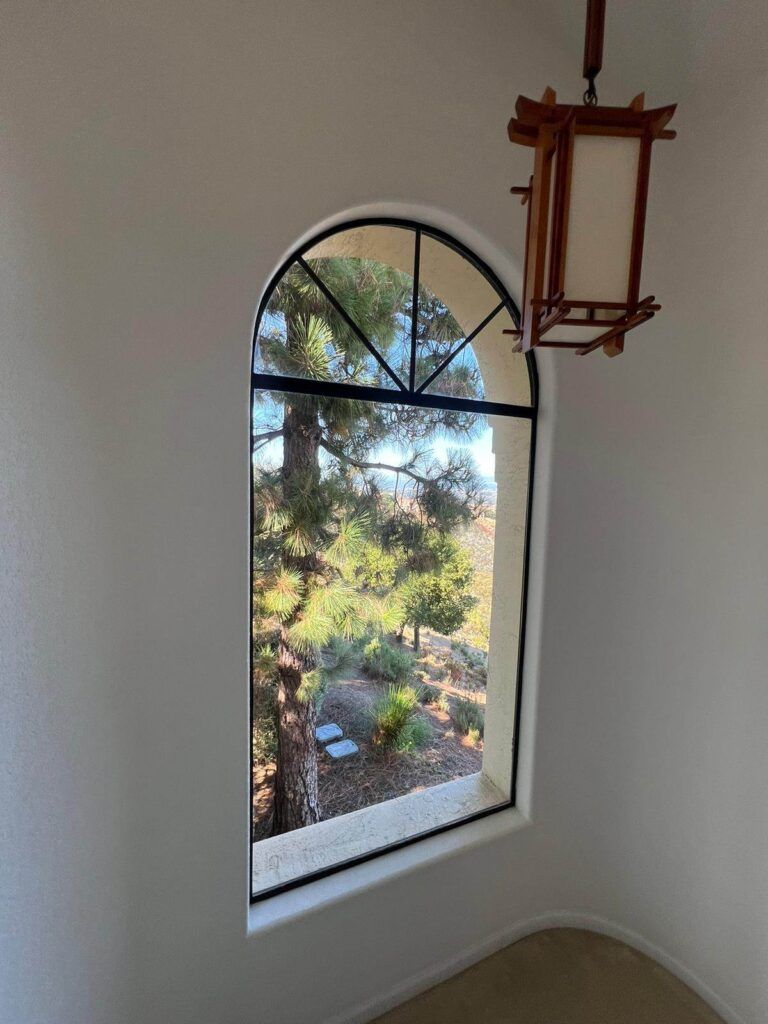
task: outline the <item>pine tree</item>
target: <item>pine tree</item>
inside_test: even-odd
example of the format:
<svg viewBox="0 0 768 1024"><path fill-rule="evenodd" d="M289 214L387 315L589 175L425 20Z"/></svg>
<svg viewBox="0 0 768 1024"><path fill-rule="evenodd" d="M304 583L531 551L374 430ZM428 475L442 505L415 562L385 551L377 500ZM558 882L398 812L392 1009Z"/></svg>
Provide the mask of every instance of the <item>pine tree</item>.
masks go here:
<svg viewBox="0 0 768 1024"><path fill-rule="evenodd" d="M277 764L273 831L279 833L308 825L320 820L315 735L318 702L329 680L350 668L356 640L373 632L394 629L404 615L396 593L383 594L374 587L360 587L357 572L364 548L374 539L385 550L404 549L416 558L434 529L444 534L474 516L481 505L480 485L468 454L454 449L442 461L432 454L428 443L438 437L470 438L479 430L478 415L310 395L263 392L254 404L254 507L254 633L256 640L255 681L275 680L277 695ZM260 326L258 355L269 372L319 380L387 387L389 377L303 269L294 264L277 285ZM368 259L316 259L310 264L358 326L397 371L408 376L412 283L408 276ZM444 305L422 287L417 318L418 380L438 366L463 332ZM440 376L442 388L456 394L477 395L481 383L475 367L459 360ZM387 449L407 453L397 464L371 458L384 441ZM280 448L279 465L269 466L268 453Z"/></svg>

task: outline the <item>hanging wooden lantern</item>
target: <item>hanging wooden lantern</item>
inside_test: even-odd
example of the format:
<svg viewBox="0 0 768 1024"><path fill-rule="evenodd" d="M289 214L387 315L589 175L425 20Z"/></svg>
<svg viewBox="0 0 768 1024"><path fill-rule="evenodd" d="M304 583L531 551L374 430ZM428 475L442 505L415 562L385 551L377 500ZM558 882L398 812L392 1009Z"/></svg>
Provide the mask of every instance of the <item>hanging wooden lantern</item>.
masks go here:
<svg viewBox="0 0 768 1024"><path fill-rule="evenodd" d="M656 140L676 137L667 127L676 105L645 111L642 93L626 107L598 106L594 83L601 66L605 0L588 0L587 26L583 75L590 82L582 105L560 105L553 90L547 87L540 103L519 95L509 129L510 141L535 148L534 169L529 185L511 189L528 207L525 272L521 330L509 333L518 337L517 351L528 351L537 346L570 348L583 355L601 348L610 356L623 352L625 334L654 316L660 308L652 295L640 298L640 281L652 143Z"/></svg>

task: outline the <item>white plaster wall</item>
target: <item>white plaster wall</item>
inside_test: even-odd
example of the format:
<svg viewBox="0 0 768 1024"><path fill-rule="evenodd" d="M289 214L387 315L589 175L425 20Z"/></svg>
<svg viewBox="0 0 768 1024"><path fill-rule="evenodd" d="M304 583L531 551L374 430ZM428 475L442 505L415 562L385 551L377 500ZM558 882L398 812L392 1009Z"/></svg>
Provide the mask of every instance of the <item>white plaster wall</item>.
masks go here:
<svg viewBox="0 0 768 1024"><path fill-rule="evenodd" d="M2 932L0 1020L8 1024L317 1024L406 987L557 910L603 917L678 959L750 1023L768 1018L764 968L768 954L766 748L768 423L766 333L765 23L758 2L631 5L620 0L610 33L617 101L653 82L652 101L681 100L679 141L658 146L645 278L666 308L618 360L559 358L545 361L540 472L553 442L548 550L538 695L528 687L523 768L533 824L513 831L485 823L472 847L289 923L247 935L247 466L249 333L259 291L297 239L353 209L420 215L458 234L515 287L515 264L502 250L522 245L523 214L506 189L526 179L529 154L512 152L503 132L516 94L551 85L579 96L579 35L568 63L543 40L563 4L353 2L12 2L6 4L0 70L3 112L0 415L2 500ZM553 438L554 365L558 374L557 422Z"/></svg>
<svg viewBox="0 0 768 1024"><path fill-rule="evenodd" d="M655 292L664 309L628 344L623 360L566 360L558 364L558 399L538 728L541 745L557 734L567 777L542 776L534 805L573 835L574 870L581 875L581 906L633 929L692 968L746 1022L768 1021L768 671L768 401L768 171L768 7L763 3L692 3L675 62L661 74L653 41L667 49L665 18L676 5L646 5L633 27L633 4L622 4L607 44L629 54L623 75L639 87L646 54L659 81L647 98L652 105L678 99L677 141L658 144L653 172L644 292ZM648 45L632 47L634 27Z"/></svg>

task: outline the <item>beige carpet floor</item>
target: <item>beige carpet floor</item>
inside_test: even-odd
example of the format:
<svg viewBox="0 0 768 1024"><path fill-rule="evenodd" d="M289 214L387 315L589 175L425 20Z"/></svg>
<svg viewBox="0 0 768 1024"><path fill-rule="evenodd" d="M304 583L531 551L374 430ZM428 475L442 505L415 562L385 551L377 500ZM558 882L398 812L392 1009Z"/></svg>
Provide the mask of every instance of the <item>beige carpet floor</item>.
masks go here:
<svg viewBox="0 0 768 1024"><path fill-rule="evenodd" d="M378 1019L374 1024L723 1024L722 1020L689 988L656 962L621 942L588 931L560 928L538 932L504 949Z"/></svg>

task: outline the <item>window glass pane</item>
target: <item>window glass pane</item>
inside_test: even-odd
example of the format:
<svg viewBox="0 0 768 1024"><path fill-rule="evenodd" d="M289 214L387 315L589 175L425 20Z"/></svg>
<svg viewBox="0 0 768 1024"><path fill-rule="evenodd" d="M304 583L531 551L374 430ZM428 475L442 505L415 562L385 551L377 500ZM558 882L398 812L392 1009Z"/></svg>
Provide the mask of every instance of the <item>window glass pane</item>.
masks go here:
<svg viewBox="0 0 768 1024"><path fill-rule="evenodd" d="M308 261L326 258L345 258L372 261L398 270L409 275L413 274L415 240L415 231L411 228L373 224L343 230L329 236L305 251L304 258Z"/></svg>
<svg viewBox="0 0 768 1024"><path fill-rule="evenodd" d="M334 294L351 318L384 356L390 366L407 386L409 374L414 262L416 233L411 229L382 225L365 225L335 234L312 247L303 255L307 262Z"/></svg>
<svg viewBox="0 0 768 1024"><path fill-rule="evenodd" d="M482 381L477 364L466 341L465 332L445 303L426 286L421 285L419 292L418 316L416 326L416 386L434 394L452 395L468 398L480 399L484 398ZM445 365L449 357L453 357L449 363ZM430 381L436 372L437 377Z"/></svg>
<svg viewBox="0 0 768 1024"><path fill-rule="evenodd" d="M396 383L317 284L299 264L295 263L285 273L271 295L258 327L253 364L254 371L308 379L375 387L397 388ZM319 261L324 278L347 308L374 309L360 326L368 329L375 318L381 350L386 354L388 346L396 349L403 328L396 281L392 282L390 275L352 260Z"/></svg>
<svg viewBox="0 0 768 1024"><path fill-rule="evenodd" d="M424 233L421 242L420 269L420 282L448 308L464 333L472 331L499 303L502 298L476 267L465 257L442 241Z"/></svg>
<svg viewBox="0 0 768 1024"><path fill-rule="evenodd" d="M486 398L481 371L474 353L471 344L462 348L445 369L441 371L435 379L423 389L426 394L458 397L482 400Z"/></svg>
<svg viewBox="0 0 768 1024"><path fill-rule="evenodd" d="M515 323L505 307L472 339L434 380L423 389L426 394L466 397L526 406L531 406L531 390L528 366L524 355L512 351L517 340L510 335L504 334L504 330L515 330ZM451 347L452 352L461 346L462 339ZM430 366L429 371L422 379L427 379L432 370Z"/></svg>
<svg viewBox="0 0 768 1024"><path fill-rule="evenodd" d="M325 820L481 771L496 517L495 464L488 418L477 414L257 391L253 403L254 539L253 699L254 713L254 840L272 832L279 700L290 703L291 674L282 662L288 649L311 680L301 698L313 731L328 725L327 737L295 756L311 759L303 770L317 775L320 816ZM286 427L304 425L302 445L285 443ZM335 758L332 742L352 741L354 752Z"/></svg>

